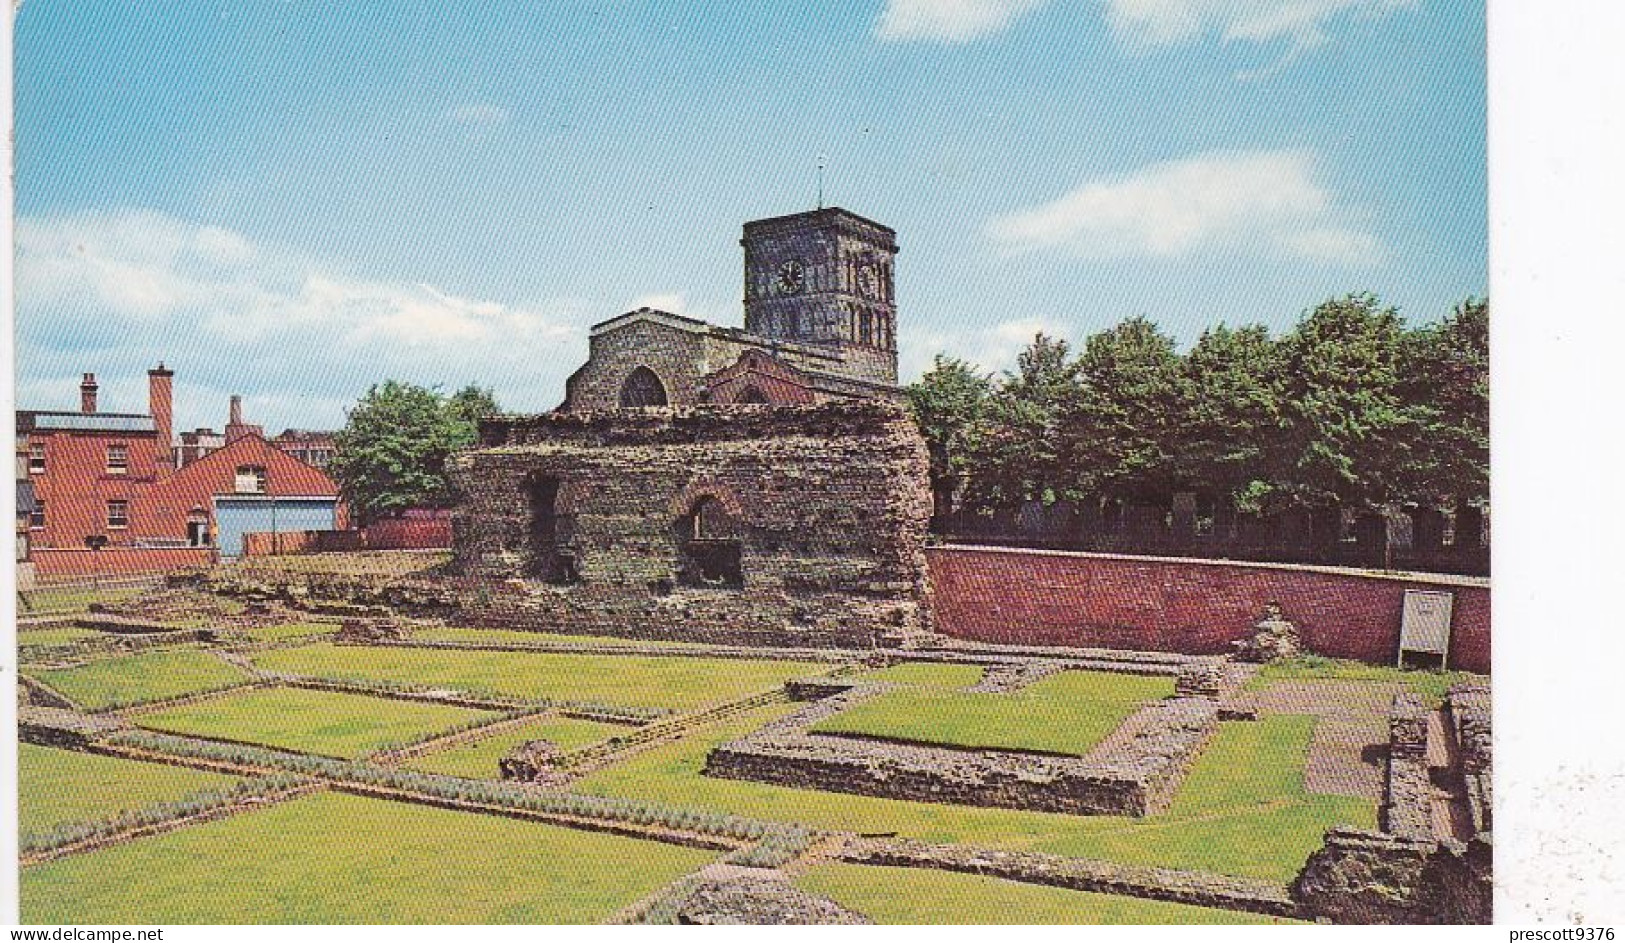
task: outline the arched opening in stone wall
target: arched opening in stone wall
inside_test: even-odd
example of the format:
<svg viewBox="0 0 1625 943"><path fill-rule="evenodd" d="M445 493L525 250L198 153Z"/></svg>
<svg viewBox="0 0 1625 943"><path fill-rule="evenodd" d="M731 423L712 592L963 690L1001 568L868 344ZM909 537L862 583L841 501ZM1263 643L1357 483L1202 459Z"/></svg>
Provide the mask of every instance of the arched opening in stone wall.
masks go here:
<svg viewBox="0 0 1625 943"><path fill-rule="evenodd" d="M667 390L656 373L646 366L639 366L631 373L623 384L620 394L620 406L625 407L651 407L664 406L668 404Z"/></svg>
<svg viewBox="0 0 1625 943"><path fill-rule="evenodd" d="M557 477L532 473L525 482L528 511L527 549L529 556L527 574L550 583L567 584L579 582L579 575L574 551L568 546L573 523L571 515L559 513L558 501L560 481Z"/></svg>
<svg viewBox="0 0 1625 943"><path fill-rule="evenodd" d="M742 551L742 527L715 496L703 496L696 501L689 512L678 520L677 525L680 560L679 580L683 585L722 588L743 588Z"/></svg>
<svg viewBox="0 0 1625 943"><path fill-rule="evenodd" d="M761 388L753 384L746 386L736 401L741 404L768 404L772 401Z"/></svg>

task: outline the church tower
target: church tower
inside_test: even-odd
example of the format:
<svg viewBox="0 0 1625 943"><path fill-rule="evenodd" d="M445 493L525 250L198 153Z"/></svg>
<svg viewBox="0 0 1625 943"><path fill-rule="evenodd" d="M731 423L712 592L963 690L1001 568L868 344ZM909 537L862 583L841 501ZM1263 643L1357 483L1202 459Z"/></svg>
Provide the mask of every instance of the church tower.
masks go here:
<svg viewBox="0 0 1625 943"><path fill-rule="evenodd" d="M897 383L896 310L894 290L894 263L898 248L894 230L843 209L830 208L749 222L743 227L745 330L758 336L832 348L843 360L847 374L876 383Z"/></svg>

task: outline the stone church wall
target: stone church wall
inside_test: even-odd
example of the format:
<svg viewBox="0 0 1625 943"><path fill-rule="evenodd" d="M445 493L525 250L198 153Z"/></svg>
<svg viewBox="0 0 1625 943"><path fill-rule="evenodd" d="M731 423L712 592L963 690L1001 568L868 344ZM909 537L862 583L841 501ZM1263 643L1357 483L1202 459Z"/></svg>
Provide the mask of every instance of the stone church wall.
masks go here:
<svg viewBox="0 0 1625 943"><path fill-rule="evenodd" d="M456 566L465 574L524 586L522 592L502 592L483 611L486 622L540 629L719 642L861 647L903 639L928 629L924 543L930 511L926 450L910 418L897 406L874 401L841 401L798 407L704 407L552 414L486 421L481 428L482 446L453 459L452 475L466 497L453 525ZM696 577L691 514L709 497L737 539L738 581Z"/></svg>
<svg viewBox="0 0 1625 943"><path fill-rule="evenodd" d="M713 363L708 358L716 353L704 333L645 321L602 333L591 338L589 360L567 382L567 400L570 409L614 408L619 405L622 385L638 366L647 367L659 377L665 388L670 406L695 405L701 376L728 364L729 360L719 359Z"/></svg>

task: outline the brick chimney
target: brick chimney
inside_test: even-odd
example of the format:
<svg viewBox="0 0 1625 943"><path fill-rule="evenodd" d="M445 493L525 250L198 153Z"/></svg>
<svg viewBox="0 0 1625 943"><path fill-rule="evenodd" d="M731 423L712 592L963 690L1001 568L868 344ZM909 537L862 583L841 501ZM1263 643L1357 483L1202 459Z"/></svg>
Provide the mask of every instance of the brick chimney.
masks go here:
<svg viewBox="0 0 1625 943"><path fill-rule="evenodd" d="M173 468L173 371L168 369L161 361L157 367L148 371L149 385L149 412L153 419L157 433L158 463L160 468Z"/></svg>
<svg viewBox="0 0 1625 943"><path fill-rule="evenodd" d="M83 373L82 383L80 387L81 395L81 412L85 414L94 414L97 410L97 402L99 386L94 373Z"/></svg>
<svg viewBox="0 0 1625 943"><path fill-rule="evenodd" d="M233 394L230 398L230 406L228 422L225 429L225 440L228 445L250 434L256 434L263 437L263 431L261 427L245 423L243 419L241 395Z"/></svg>

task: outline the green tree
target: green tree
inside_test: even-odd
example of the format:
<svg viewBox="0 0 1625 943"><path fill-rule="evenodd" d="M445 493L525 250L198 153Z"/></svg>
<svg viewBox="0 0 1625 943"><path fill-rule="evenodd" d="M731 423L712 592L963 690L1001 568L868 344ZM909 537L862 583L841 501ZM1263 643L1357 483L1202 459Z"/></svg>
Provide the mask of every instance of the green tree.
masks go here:
<svg viewBox="0 0 1625 943"><path fill-rule="evenodd" d="M1077 394L1077 371L1067 341L1039 333L1018 356L1015 369L1006 373L987 404L980 434L975 437L973 454L976 468L970 480L970 496L983 507L1012 507L1026 500L1053 500L1061 495L1069 480L1061 450L1060 423L1064 411Z"/></svg>
<svg viewBox="0 0 1625 943"><path fill-rule="evenodd" d="M1181 391L1176 427L1171 432L1174 473L1180 487L1227 498L1243 510L1254 510L1259 496L1269 490L1271 470L1279 465L1277 454L1284 421L1278 351L1266 328L1256 325L1232 329L1222 324L1204 332L1181 363Z"/></svg>
<svg viewBox="0 0 1625 943"><path fill-rule="evenodd" d="M940 511L947 510L970 465L975 438L980 429L993 386L991 379L964 361L937 354L932 369L905 390L913 413L929 449L931 485Z"/></svg>
<svg viewBox="0 0 1625 943"><path fill-rule="evenodd" d="M466 426L467 444L473 444L477 439L477 425L481 418L499 413L500 409L492 390L469 384L446 398L445 407L453 420Z"/></svg>
<svg viewBox="0 0 1625 943"><path fill-rule="evenodd" d="M345 427L335 436L337 453L329 469L356 520L362 525L416 506L444 506L451 501L451 489L445 473L446 459L455 451L474 443L474 429L469 419L472 410L496 407L488 392L471 387L448 399L433 389L392 380L372 387L348 413Z"/></svg>
<svg viewBox="0 0 1625 943"><path fill-rule="evenodd" d="M1072 469L1073 486L1080 493L1099 493L1131 499L1166 500L1172 491L1174 469L1171 460L1174 430L1181 396L1180 363L1173 341L1145 317L1134 317L1089 338L1077 363L1078 395L1063 413L1060 431Z"/></svg>
<svg viewBox="0 0 1625 943"><path fill-rule="evenodd" d="M1280 465L1274 470L1278 493L1289 502L1311 508L1368 507L1404 496L1407 466L1413 461L1417 418L1400 395L1399 370L1405 343L1404 325L1397 311L1368 294L1355 294L1321 303L1281 340L1281 373L1287 420Z"/></svg>
<svg viewBox="0 0 1625 943"><path fill-rule="evenodd" d="M1410 332L1404 352L1400 391L1415 420L1415 447L1407 477L1407 496L1422 501L1455 501L1459 506L1488 500L1489 482L1489 301L1470 298L1461 304L1442 322Z"/></svg>

